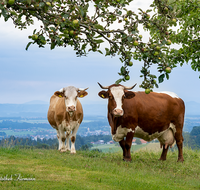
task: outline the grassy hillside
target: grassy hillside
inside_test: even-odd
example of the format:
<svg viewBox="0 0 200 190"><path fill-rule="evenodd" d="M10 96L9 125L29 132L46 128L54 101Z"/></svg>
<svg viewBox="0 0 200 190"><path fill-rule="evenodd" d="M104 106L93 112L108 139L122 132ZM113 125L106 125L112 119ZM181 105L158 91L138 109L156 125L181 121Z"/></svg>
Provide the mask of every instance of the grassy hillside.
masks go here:
<svg viewBox="0 0 200 190"><path fill-rule="evenodd" d="M77 155L72 155L69 153L61 153L56 150L22 149L8 149L2 148L0 151L0 180L7 178L8 179L12 177L12 181L0 181L0 189L49 189L92 190L147 190L145 189L152 190L169 190L173 189L182 190L200 189L200 151L193 151L189 149L184 149L184 153L185 163L177 163L177 152L169 152L167 159L167 161L159 161L160 152L138 151L132 154L133 161L129 163L122 161L122 153L103 153L82 151L77 151ZM26 178L31 179L35 178L35 181L21 181ZM18 178L22 180L17 180Z"/></svg>

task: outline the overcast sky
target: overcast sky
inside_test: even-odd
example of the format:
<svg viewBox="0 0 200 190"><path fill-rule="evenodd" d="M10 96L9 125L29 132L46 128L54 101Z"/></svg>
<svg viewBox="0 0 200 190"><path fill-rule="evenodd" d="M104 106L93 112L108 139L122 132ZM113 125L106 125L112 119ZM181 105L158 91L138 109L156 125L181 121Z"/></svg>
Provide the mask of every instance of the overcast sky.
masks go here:
<svg viewBox="0 0 200 190"><path fill-rule="evenodd" d="M0 103L23 103L35 100L39 100L48 102L53 93L63 87L71 85L82 88L89 87L88 91L89 95L80 101L87 103L105 103L105 101L98 97L97 93L101 90L97 83L98 82L105 86L113 84L120 77L117 73L122 65L118 57L111 58L97 53L91 53L86 57L78 58L72 48L57 48L51 51L48 45L44 48L39 48L35 45L30 46L28 51L24 50L28 42L29 42L28 35L32 35L33 29L38 28L39 25L37 24L24 31L15 28L11 21L5 22L1 16L0 21ZM173 91L186 102L193 101L199 102L200 87L199 72L195 72L189 67L191 66L185 64L184 66L174 69L170 75L170 79L165 81L159 85L159 89L155 89L155 91ZM130 81L121 84L128 86L133 86L136 82L138 85L133 89L136 91L143 91L138 87L142 80L139 76L142 63L133 60L134 65L130 68ZM143 1L135 0L132 9L135 10L139 7L141 7L145 10L147 6L151 1ZM147 37L144 33L144 38Z"/></svg>

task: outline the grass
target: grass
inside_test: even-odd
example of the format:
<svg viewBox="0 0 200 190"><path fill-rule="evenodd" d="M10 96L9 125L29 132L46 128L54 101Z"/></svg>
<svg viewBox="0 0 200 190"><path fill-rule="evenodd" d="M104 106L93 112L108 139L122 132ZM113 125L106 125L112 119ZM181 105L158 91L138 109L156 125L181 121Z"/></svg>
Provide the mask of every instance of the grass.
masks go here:
<svg viewBox="0 0 200 190"><path fill-rule="evenodd" d="M139 151L132 153L132 162L130 163L122 161L122 153L102 153L91 151L77 151L77 154L72 155L68 152L62 153L56 150L26 149L22 149L12 148L10 149L0 148L0 179L5 177L7 174L7 179L12 175L14 180L10 181L0 181L0 189L51 189L96 190L133 190L155 190L161 189L162 190L183 190L200 189L200 166L199 162L200 158L200 151L194 151L190 149L184 149L184 163L177 163L177 152L168 152L167 161L159 161L160 153L161 152ZM21 181L17 180L19 174L23 178L35 178L35 181Z"/></svg>

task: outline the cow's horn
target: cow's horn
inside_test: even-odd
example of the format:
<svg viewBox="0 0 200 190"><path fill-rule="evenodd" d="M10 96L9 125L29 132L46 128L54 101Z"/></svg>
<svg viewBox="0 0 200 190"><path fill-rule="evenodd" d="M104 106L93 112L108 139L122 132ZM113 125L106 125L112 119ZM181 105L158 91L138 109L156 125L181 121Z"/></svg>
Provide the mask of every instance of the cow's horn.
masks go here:
<svg viewBox="0 0 200 190"><path fill-rule="evenodd" d="M65 91L64 90L64 88L62 88L58 91L61 92Z"/></svg>
<svg viewBox="0 0 200 190"><path fill-rule="evenodd" d="M78 91L85 91L90 87L84 89L82 88L78 88Z"/></svg>
<svg viewBox="0 0 200 190"><path fill-rule="evenodd" d="M130 90L134 88L137 84L137 83L131 87L124 87L125 90Z"/></svg>
<svg viewBox="0 0 200 190"><path fill-rule="evenodd" d="M110 87L108 86L103 86L99 83L98 83L101 88L104 89L108 89Z"/></svg>

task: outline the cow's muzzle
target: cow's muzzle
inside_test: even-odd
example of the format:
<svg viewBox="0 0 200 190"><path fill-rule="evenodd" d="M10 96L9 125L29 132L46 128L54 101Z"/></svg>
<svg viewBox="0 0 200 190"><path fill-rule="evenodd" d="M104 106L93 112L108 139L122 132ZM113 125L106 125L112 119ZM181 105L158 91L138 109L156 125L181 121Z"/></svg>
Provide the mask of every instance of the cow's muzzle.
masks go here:
<svg viewBox="0 0 200 190"><path fill-rule="evenodd" d="M69 112L74 112L75 110L75 106L69 106L68 109Z"/></svg>
<svg viewBox="0 0 200 190"><path fill-rule="evenodd" d="M123 110L119 109L114 109L113 111L113 115L116 117L120 117L123 116Z"/></svg>

